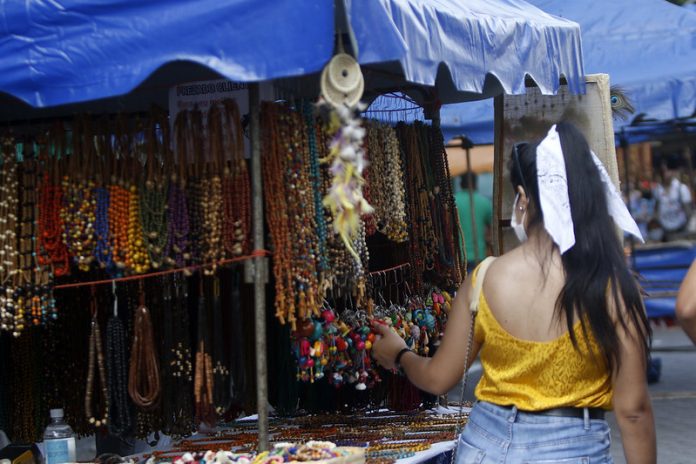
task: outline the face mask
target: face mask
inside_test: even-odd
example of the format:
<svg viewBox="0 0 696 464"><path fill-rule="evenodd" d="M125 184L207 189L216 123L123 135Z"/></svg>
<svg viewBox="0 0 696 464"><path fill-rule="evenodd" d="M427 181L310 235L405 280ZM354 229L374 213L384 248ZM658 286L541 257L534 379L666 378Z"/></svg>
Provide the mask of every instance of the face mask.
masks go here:
<svg viewBox="0 0 696 464"><path fill-rule="evenodd" d="M524 222L526 211L523 214L520 223L518 223L517 218L517 208L519 197L519 192L515 198L513 206L513 210L511 220L511 226L516 236L521 243L525 242L527 239L527 235L524 226Z"/></svg>

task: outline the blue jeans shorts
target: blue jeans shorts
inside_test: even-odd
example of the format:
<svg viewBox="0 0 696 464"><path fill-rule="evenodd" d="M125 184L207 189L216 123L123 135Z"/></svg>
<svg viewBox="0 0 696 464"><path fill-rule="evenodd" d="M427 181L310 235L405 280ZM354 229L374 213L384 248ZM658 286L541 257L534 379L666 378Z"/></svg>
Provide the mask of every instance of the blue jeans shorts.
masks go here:
<svg viewBox="0 0 696 464"><path fill-rule="evenodd" d="M456 454L456 464L613 464L610 452L610 430L606 420L572 417L556 417L518 411L516 407L504 407L486 402L477 402L472 409L468 422L459 438Z"/></svg>

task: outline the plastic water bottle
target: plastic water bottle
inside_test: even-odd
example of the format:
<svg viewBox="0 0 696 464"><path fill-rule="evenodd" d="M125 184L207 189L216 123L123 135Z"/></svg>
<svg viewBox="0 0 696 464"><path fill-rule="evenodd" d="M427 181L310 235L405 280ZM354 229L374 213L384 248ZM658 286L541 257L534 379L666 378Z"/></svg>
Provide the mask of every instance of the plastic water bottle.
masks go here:
<svg viewBox="0 0 696 464"><path fill-rule="evenodd" d="M44 448L45 464L54 464L71 463L76 461L76 450L75 439L73 431L69 425L64 422L64 413L63 409L50 409L51 422L44 431Z"/></svg>

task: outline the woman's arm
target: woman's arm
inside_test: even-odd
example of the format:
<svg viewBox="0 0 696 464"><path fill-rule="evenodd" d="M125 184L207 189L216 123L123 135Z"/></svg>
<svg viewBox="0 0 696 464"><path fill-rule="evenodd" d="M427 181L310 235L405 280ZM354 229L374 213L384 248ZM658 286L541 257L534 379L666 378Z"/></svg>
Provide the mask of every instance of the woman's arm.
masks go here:
<svg viewBox="0 0 696 464"><path fill-rule="evenodd" d="M652 408L646 380L647 355L643 350L641 340L642 335L636 330L626 331L617 323L620 342L620 368L614 375L614 387L613 406L621 434L627 464L656 464L656 440Z"/></svg>
<svg viewBox="0 0 696 464"><path fill-rule="evenodd" d="M680 287L676 301L676 315L683 329L696 345L696 261L694 261L690 267Z"/></svg>
<svg viewBox="0 0 696 464"><path fill-rule="evenodd" d="M412 352L405 353L400 359L400 363L410 381L420 389L436 395L445 394L461 380L464 371L466 353L472 319L469 309L471 286L468 280L461 285L453 302L448 318L447 327L440 346L433 357L425 357L419 356ZM380 365L389 369L394 367L395 358L400 350L406 347L406 343L390 327L380 324L373 325L380 335L373 345L373 355ZM474 361L479 349L475 339L472 343L471 353L466 368Z"/></svg>

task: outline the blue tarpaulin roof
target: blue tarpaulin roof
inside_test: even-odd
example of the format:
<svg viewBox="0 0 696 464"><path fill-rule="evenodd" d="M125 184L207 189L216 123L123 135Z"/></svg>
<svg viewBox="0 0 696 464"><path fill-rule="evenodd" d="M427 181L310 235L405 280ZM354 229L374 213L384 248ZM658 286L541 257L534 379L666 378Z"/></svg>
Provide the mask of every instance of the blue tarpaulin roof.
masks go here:
<svg viewBox="0 0 696 464"><path fill-rule="evenodd" d="M194 0L28 0L19 2L4 2L0 8L0 90L36 107L57 105L105 98L128 93L166 63L184 61L201 64L230 79L241 82L260 81L319 72L334 51L334 2L329 0ZM562 74L577 93L584 89L579 27L571 21L555 18L521 0L346 0L346 14L356 42L361 64L397 63L402 78L409 82L431 86L445 80L440 97L445 101L460 101L473 95L504 91L510 93L524 92L525 74L533 78L546 94L556 92ZM449 70L443 79L443 69Z"/></svg>
<svg viewBox="0 0 696 464"><path fill-rule="evenodd" d="M621 85L636 106L636 114L645 113L648 118L663 120L692 115L696 109L696 13L662 0L617 0L609 2L602 0L529 0L535 5L547 12L577 21L581 26L585 69L587 73L609 73L612 85ZM466 134L476 143L493 143L493 104L489 101L446 107L442 113L442 124L450 136ZM615 127L625 123L617 120Z"/></svg>

